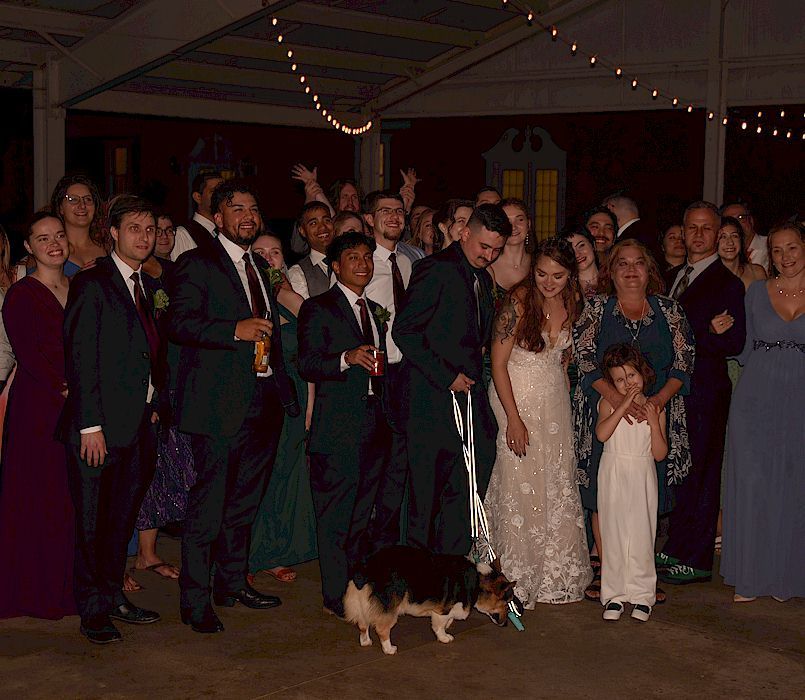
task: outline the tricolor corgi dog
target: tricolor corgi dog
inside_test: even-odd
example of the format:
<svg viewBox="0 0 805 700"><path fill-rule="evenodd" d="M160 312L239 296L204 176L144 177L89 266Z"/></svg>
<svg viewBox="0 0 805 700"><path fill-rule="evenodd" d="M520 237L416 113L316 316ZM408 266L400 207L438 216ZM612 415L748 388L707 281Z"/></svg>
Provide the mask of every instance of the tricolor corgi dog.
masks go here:
<svg viewBox="0 0 805 700"><path fill-rule="evenodd" d="M465 620L473 607L487 615L499 626L507 625L507 605L514 598L513 588L515 583L507 580L497 565L475 564L465 557L453 555L436 555L420 549L394 545L371 555L349 583L344 597L345 619L358 626L361 646L371 646L370 628L375 627L385 654L395 654L398 648L391 643L390 634L400 615L430 617L433 631L440 642L449 643L455 638L446 631L454 619Z"/></svg>

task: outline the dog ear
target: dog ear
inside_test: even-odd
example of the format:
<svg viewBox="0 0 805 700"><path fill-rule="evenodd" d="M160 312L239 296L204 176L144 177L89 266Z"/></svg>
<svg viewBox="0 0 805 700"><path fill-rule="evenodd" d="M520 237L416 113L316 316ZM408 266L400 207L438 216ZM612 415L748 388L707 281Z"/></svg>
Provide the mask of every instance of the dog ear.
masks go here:
<svg viewBox="0 0 805 700"><path fill-rule="evenodd" d="M504 601L508 603L512 601L515 597L514 590L517 581L507 582L507 583L503 588L501 592Z"/></svg>
<svg viewBox="0 0 805 700"><path fill-rule="evenodd" d="M491 567L496 573L501 574L502 574L502 570L500 560L498 557L491 562Z"/></svg>

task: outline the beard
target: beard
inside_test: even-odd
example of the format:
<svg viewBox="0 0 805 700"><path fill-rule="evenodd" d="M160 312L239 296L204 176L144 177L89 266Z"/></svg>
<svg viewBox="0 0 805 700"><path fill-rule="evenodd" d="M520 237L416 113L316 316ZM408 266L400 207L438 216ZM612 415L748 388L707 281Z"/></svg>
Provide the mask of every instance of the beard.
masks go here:
<svg viewBox="0 0 805 700"><path fill-rule="evenodd" d="M262 225L258 224L252 229L243 229L240 227L224 229L223 233L228 239L237 244L242 245L251 245L262 232Z"/></svg>

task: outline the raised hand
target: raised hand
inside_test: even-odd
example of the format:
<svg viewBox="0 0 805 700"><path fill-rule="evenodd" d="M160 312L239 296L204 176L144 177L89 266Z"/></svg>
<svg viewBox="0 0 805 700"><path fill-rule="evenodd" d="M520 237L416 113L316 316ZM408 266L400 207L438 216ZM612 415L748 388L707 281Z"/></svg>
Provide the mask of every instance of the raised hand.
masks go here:
<svg viewBox="0 0 805 700"><path fill-rule="evenodd" d="M303 182L306 186L311 182L317 183L317 166L310 170L300 163L295 164L291 170L293 179Z"/></svg>
<svg viewBox="0 0 805 700"><path fill-rule="evenodd" d="M414 168L410 168L406 171L400 170L400 173L403 179L403 184L400 189L400 194L403 199L406 212L409 212L415 199L415 185L422 180L417 178Z"/></svg>

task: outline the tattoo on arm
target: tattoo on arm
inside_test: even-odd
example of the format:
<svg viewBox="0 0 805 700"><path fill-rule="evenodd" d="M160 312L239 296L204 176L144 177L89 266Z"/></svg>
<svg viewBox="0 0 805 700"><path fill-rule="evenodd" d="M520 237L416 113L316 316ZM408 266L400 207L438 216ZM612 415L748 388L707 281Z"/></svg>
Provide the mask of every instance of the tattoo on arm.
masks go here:
<svg viewBox="0 0 805 700"><path fill-rule="evenodd" d="M517 323L518 315L514 304L510 297L503 302L496 319L494 336L496 340L503 342L514 335Z"/></svg>

